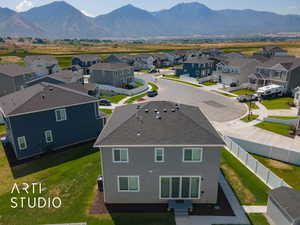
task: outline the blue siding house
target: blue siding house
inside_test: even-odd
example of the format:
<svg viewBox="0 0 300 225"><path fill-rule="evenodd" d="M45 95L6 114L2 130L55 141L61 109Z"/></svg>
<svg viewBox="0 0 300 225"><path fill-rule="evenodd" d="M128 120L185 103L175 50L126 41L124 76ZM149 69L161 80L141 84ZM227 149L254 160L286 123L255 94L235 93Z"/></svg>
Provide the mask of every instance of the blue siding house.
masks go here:
<svg viewBox="0 0 300 225"><path fill-rule="evenodd" d="M214 61L206 58L194 57L191 58L184 62L182 67L177 67L176 70L176 75L179 76L183 75L187 75L191 77L197 78L201 78L206 77L212 75L212 74L215 69L215 65Z"/></svg>
<svg viewBox="0 0 300 225"><path fill-rule="evenodd" d="M92 97L85 93L84 89L70 87L46 83L42 83L29 87L9 95L0 98L0 110L3 115L5 124L7 131L7 139L14 151L17 159L23 159L76 144L89 141L97 138L104 125L104 118L98 109L98 99Z"/></svg>
<svg viewBox="0 0 300 225"><path fill-rule="evenodd" d="M89 74L90 72L89 67L91 67L93 65L101 62L101 60L97 55L87 54L83 54L85 55L74 56L72 59L72 66L78 66L82 68L84 74Z"/></svg>

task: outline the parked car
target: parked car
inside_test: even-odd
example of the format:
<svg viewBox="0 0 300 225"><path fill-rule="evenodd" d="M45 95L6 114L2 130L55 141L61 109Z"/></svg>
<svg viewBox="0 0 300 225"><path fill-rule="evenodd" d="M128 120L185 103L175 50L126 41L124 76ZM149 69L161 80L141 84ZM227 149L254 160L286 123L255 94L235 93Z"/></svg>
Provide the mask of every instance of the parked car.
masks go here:
<svg viewBox="0 0 300 225"><path fill-rule="evenodd" d="M254 94L256 95L244 95L237 97L238 101L243 103L245 102L258 101L259 98L258 95Z"/></svg>
<svg viewBox="0 0 300 225"><path fill-rule="evenodd" d="M234 82L230 84L230 87L237 87L237 83Z"/></svg>
<svg viewBox="0 0 300 225"><path fill-rule="evenodd" d="M158 91L156 90L150 90L149 92L148 90L147 96L150 97L154 97L158 95Z"/></svg>
<svg viewBox="0 0 300 225"><path fill-rule="evenodd" d="M110 101L106 99L102 99L99 101L99 105L102 106L111 106L111 101Z"/></svg>

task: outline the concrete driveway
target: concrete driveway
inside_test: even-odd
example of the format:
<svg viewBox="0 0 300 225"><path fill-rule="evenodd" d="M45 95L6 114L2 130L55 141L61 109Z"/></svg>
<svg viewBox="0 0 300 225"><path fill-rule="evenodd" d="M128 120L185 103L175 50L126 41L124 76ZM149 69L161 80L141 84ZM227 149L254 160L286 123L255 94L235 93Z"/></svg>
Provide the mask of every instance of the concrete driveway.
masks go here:
<svg viewBox="0 0 300 225"><path fill-rule="evenodd" d="M173 81L160 79L157 79L157 83L160 88L159 91L159 95L156 97L149 100L163 100L172 101L184 104L192 105L200 107L200 108L211 121L220 122L230 121L239 118L247 113L247 107L243 104L237 102L229 98L215 93L210 91L204 90L204 88L191 86ZM149 74L145 74L143 75L139 75L139 77L145 80L153 82L155 78Z"/></svg>

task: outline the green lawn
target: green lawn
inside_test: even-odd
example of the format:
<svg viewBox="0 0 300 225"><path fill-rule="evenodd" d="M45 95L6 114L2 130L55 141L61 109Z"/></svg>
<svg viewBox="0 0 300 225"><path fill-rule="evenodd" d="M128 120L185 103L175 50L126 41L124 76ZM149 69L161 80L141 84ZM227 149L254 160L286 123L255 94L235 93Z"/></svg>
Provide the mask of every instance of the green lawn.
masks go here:
<svg viewBox="0 0 300 225"><path fill-rule="evenodd" d="M266 108L270 110L283 109L289 109L291 108L289 104L289 102L293 102L293 98L287 97L283 97L281 98L271 99L267 100L263 100L262 103Z"/></svg>
<svg viewBox="0 0 300 225"><path fill-rule="evenodd" d="M144 83L140 81L135 81L135 83L136 87L140 87L144 85Z"/></svg>
<svg viewBox="0 0 300 225"><path fill-rule="evenodd" d="M0 125L0 134L7 132L6 131L6 129L4 125Z"/></svg>
<svg viewBox="0 0 300 225"><path fill-rule="evenodd" d="M300 178L300 166L295 165L286 163L279 161L260 156L256 155L252 155L259 161L273 172L281 178L287 183L294 188L300 191L300 179L294 179L296 178Z"/></svg>
<svg viewBox="0 0 300 225"><path fill-rule="evenodd" d="M102 99L106 99L112 102L112 103L116 103L116 104L118 103L125 98L129 96L121 94L120 94L119 95L111 96L105 96L103 95L99 97Z"/></svg>
<svg viewBox="0 0 300 225"><path fill-rule="evenodd" d="M28 167L21 166L19 171L29 170L27 168L42 169L38 171L17 179L13 178L12 174L2 147L0 147L0 173L1 177L0 182L0 209L1 215L0 220L0 224L11 225L53 224L86 222L90 225L152 225L156 224L165 225L175 225L174 216L166 213L150 213L98 215L90 215L89 212L96 189L96 178L100 175L99 151L93 153L92 148L92 143L71 148L69 151L60 152L37 159L29 164ZM23 182L42 182L43 186L47 188L43 193L35 196L53 197L58 196L62 199L62 206L58 209L53 208L33 209L19 207L15 209L10 207L11 203L10 198L16 195L10 193L12 187L15 182L20 185ZM50 166L54 162L60 163L59 164ZM69 158L69 162L64 160ZM28 196L33 197L33 193Z"/></svg>
<svg viewBox="0 0 300 225"><path fill-rule="evenodd" d="M217 84L217 82L210 80L208 81L207 81L203 83L202 84L206 86L212 86Z"/></svg>
<svg viewBox="0 0 300 225"><path fill-rule="evenodd" d="M226 179L231 186L238 199L242 205L266 205L268 197L268 193L270 189L257 177L247 168L229 152L223 148L222 154L221 165L222 172L224 173Z"/></svg>
<svg viewBox="0 0 300 225"><path fill-rule="evenodd" d="M125 103L125 104L129 104L134 103L134 102L139 100L146 96L147 94L147 92L140 94L132 97L126 100Z"/></svg>
<svg viewBox="0 0 300 225"><path fill-rule="evenodd" d="M248 89L242 89L238 90L232 91L230 92L232 93L240 96L243 95L255 94L256 93L252 90Z"/></svg>
<svg viewBox="0 0 300 225"><path fill-rule="evenodd" d="M62 69L71 67L72 63L72 57L74 56L59 56L55 57L57 58L59 65Z"/></svg>
<svg viewBox="0 0 300 225"><path fill-rule="evenodd" d="M252 225L271 225L268 222L266 218L263 214L259 213L249 213L251 214L247 214L250 221Z"/></svg>
<svg viewBox="0 0 300 225"><path fill-rule="evenodd" d="M201 87L202 86L194 83L187 82L182 80L180 80L177 78L178 79L168 78L165 77L163 78L162 79L174 81L185 84L197 87Z"/></svg>
<svg viewBox="0 0 300 225"><path fill-rule="evenodd" d="M148 82L148 83L151 87L152 90L158 90L159 88L157 85L151 82Z"/></svg>
<svg viewBox="0 0 300 225"><path fill-rule="evenodd" d="M298 119L298 117L296 116L272 116L272 115L267 118L270 118L284 120L291 120Z"/></svg>
<svg viewBox="0 0 300 225"><path fill-rule="evenodd" d="M269 131L283 136L289 136L289 131L291 127L291 126L284 124L274 123L265 121L255 125L255 126Z"/></svg>
<svg viewBox="0 0 300 225"><path fill-rule="evenodd" d="M257 119L259 116L260 115L251 114L249 118L249 115L246 116L240 119L242 121L246 122L250 122Z"/></svg>
<svg viewBox="0 0 300 225"><path fill-rule="evenodd" d="M172 75L165 75L162 77L166 78L179 79L180 79L180 76Z"/></svg>
<svg viewBox="0 0 300 225"><path fill-rule="evenodd" d="M111 115L113 111L112 109L107 109L104 108L100 109L100 111L108 115Z"/></svg>
<svg viewBox="0 0 300 225"><path fill-rule="evenodd" d="M251 102L251 109L259 109L259 108L256 104L255 102ZM250 102L246 102L248 103L244 103L248 106L249 109L250 107Z"/></svg>

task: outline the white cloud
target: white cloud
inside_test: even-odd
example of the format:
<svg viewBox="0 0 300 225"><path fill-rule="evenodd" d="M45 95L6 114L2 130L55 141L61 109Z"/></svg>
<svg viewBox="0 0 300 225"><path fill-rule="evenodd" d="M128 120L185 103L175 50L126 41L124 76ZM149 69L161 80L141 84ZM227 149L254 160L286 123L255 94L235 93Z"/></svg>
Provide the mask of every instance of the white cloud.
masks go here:
<svg viewBox="0 0 300 225"><path fill-rule="evenodd" d="M89 17L94 17L96 16L92 14L87 12L88 11L82 10L80 10L83 14Z"/></svg>
<svg viewBox="0 0 300 225"><path fill-rule="evenodd" d="M22 11L26 11L32 8L34 5L32 1L33 0L22 0L16 7L16 11L20 12Z"/></svg>

